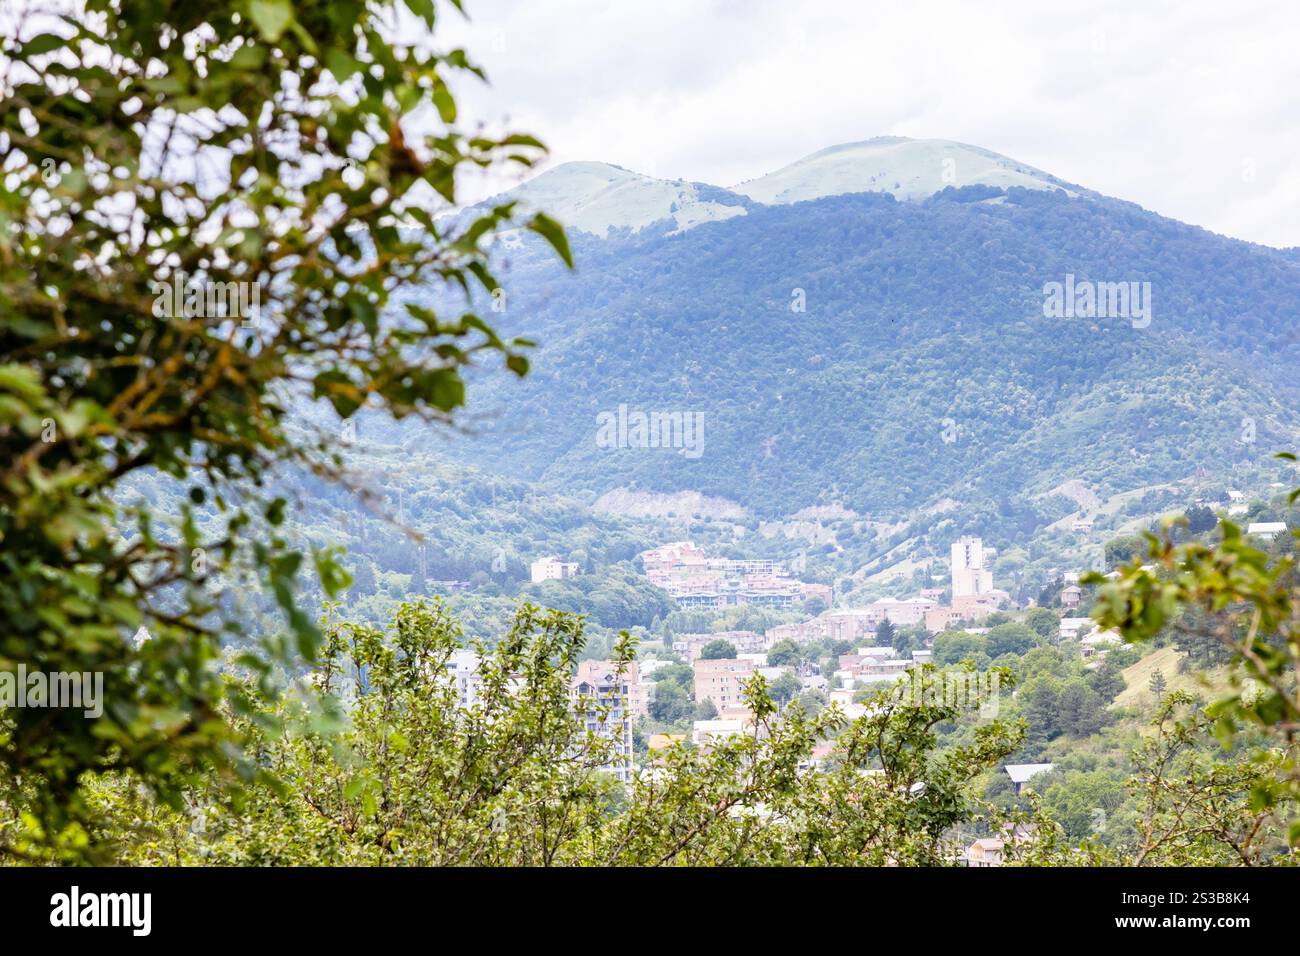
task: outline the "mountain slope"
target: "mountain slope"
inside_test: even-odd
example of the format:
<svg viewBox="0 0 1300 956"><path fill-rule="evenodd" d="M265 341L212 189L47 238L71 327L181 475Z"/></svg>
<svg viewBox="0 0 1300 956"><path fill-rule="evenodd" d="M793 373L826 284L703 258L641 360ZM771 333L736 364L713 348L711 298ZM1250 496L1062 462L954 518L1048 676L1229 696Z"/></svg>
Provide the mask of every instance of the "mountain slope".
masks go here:
<svg viewBox="0 0 1300 956"><path fill-rule="evenodd" d="M743 208L744 213L682 229L672 204L606 203L616 214L600 228L574 232L575 274L530 240L511 246L506 279L510 308L493 316L503 332L540 342L526 380L484 373L471 378L466 435L450 440L408 424L391 441L583 499L648 501L685 537L709 521L697 499L740 516L717 524L721 536L780 554L804 554L824 579L887 582L943 555L956 535L980 534L1004 555L1003 575L1033 574L1094 561L1107 537L1203 497L1226 501L1228 487L1261 499L1295 483L1295 471L1270 457L1300 443L1300 255L1216 236L965 145L874 141L827 150L731 192L693 183L698 199ZM1054 282L1077 288L1136 282L1150 310L1146 317L1053 318L1046 294ZM632 424L638 413L665 415L677 448L643 447ZM946 159L976 181L957 187L925 178ZM579 214L601 196L600 175L566 199ZM789 517L810 508L842 515L800 532ZM1080 509L1080 497L1124 506L1122 514ZM1016 579L1018 594L1032 596L1038 581ZM763 525L797 529L768 540ZM636 193L660 187L632 181ZM999 175L1024 185L996 186Z"/></svg>
<svg viewBox="0 0 1300 956"><path fill-rule="evenodd" d="M1024 503L1065 481L1082 480L1105 494L1259 461L1270 451L1299 444L1293 371L1300 358L1300 267L1286 254L1212 235L1114 200L1043 191L970 186L913 203L870 192L753 209L746 215L674 235L651 232L613 243L578 237L576 276L524 255L515 265L506 330L542 342L528 380L475 383L476 437L445 449L482 466L599 494L619 486L669 492L688 490L740 502L763 515L786 515L812 503L839 502L859 512L907 515L947 496L983 513L1008 501ZM1123 319L1050 319L1043 316L1043 285L1068 275L1101 281L1147 281L1152 284L1153 322L1142 329ZM628 409L704 414L704 447L698 457L655 448L600 447L599 415ZM798 289L806 299L806 312L790 311ZM1241 440L1245 421L1253 422L1253 444Z"/></svg>

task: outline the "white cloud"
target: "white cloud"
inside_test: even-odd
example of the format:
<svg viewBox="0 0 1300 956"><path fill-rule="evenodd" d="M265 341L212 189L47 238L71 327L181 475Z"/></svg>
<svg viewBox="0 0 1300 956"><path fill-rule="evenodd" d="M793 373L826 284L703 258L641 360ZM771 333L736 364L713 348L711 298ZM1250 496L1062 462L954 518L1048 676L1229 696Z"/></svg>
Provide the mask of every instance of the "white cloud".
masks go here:
<svg viewBox="0 0 1300 956"><path fill-rule="evenodd" d="M464 43L490 73L491 88L460 85L466 115L535 132L552 147L554 162L593 158L655 175L728 185L763 174L825 146L888 134L952 139L987 147L1074 182L1218 232L1271 245L1300 245L1300 56L1300 7L1292 4L1195 2L1139 6L1128 1L981 4L918 2L890 6L825 0L805 3L678 0L471 0L469 25L449 15L442 38Z"/></svg>

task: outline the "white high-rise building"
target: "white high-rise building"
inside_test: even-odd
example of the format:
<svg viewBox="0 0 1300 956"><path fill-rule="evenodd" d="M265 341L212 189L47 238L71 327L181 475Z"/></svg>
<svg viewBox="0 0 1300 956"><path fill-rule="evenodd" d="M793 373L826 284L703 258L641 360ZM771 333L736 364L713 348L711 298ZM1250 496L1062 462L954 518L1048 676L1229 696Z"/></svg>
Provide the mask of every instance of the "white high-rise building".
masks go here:
<svg viewBox="0 0 1300 956"><path fill-rule="evenodd" d="M993 590L993 578L991 570L984 568L985 558L982 540L977 537L963 537L953 544L951 549L952 589L954 598L988 593Z"/></svg>

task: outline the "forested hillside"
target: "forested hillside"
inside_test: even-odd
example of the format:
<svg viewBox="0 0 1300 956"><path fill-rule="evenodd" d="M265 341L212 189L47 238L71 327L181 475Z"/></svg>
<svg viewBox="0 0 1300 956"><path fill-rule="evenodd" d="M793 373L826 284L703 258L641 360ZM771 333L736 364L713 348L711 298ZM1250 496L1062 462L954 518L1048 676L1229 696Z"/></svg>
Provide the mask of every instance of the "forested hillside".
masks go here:
<svg viewBox="0 0 1300 956"><path fill-rule="evenodd" d="M437 443L438 451L518 475L598 492L623 485L665 491L691 489L737 501L769 516L832 500L862 512L901 515L948 496L984 515L1012 496L1022 500L1076 478L1107 494L1259 461L1263 451L1293 445L1297 429L1293 368L1300 357L1300 270L1293 255L1220 237L1096 195L971 186L910 203L870 192L752 209L745 215L675 233L668 224L606 241L578 235L578 272L570 277L518 245L508 252L511 291L503 326L539 341L531 375L522 382L493 379L471 387L478 402L472 439ZM1043 285L1070 274L1079 280L1151 282L1151 322L1143 328L1126 319L1045 318ZM597 416L626 404L631 410L703 412L704 440L699 458L669 450L598 447Z"/></svg>

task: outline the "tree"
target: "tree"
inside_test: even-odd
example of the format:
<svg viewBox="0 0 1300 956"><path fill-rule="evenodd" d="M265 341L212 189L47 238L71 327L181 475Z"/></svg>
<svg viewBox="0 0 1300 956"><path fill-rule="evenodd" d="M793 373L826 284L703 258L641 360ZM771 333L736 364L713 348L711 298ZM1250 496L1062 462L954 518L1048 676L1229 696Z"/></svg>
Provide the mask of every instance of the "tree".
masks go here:
<svg viewBox="0 0 1300 956"><path fill-rule="evenodd" d="M1045 607L1035 607L1027 611L1024 624L1045 640L1054 640L1059 634L1060 619L1056 613Z"/></svg>
<svg viewBox="0 0 1300 956"><path fill-rule="evenodd" d="M1198 535L1212 530L1216 527L1218 520L1213 511L1205 506L1194 506L1186 511L1187 529L1191 534Z"/></svg>
<svg viewBox="0 0 1300 956"><path fill-rule="evenodd" d="M704 699L696 701L693 715L695 720L713 720L718 718L719 713L713 699L705 697Z"/></svg>
<svg viewBox="0 0 1300 956"><path fill-rule="evenodd" d="M770 648L767 653L768 665L776 667L795 667L801 662L802 656L799 647L788 639L780 640Z"/></svg>
<svg viewBox="0 0 1300 956"><path fill-rule="evenodd" d="M985 636L988 655L995 658L1006 654L1023 655L1043 640L1038 633L1023 624L1008 622L990 628Z"/></svg>
<svg viewBox="0 0 1300 956"><path fill-rule="evenodd" d="M1099 666L1090 672L1088 679L1091 687L1105 703L1110 703L1121 693L1125 690L1126 684L1118 668L1110 659L1109 653Z"/></svg>
<svg viewBox="0 0 1300 956"><path fill-rule="evenodd" d="M1276 757L1252 783L1252 803L1294 809L1300 799L1300 769L1293 746L1300 724L1300 615L1300 584L1294 554L1275 554L1254 546L1234 523L1225 520L1218 524L1217 540L1175 542L1176 523L1167 523L1158 534L1146 534L1149 567L1130 565L1117 581L1103 585L1094 614L1103 626L1118 628L1129 641L1150 641L1169 628L1217 642L1229 651L1236 666L1228 668L1229 695L1217 700L1209 714L1217 737L1227 745L1261 728L1270 736ZM1287 843L1300 846L1300 826L1290 826ZM1299 488L1289 494L1289 504L1300 498ZM1296 455L1281 452L1278 457L1294 462Z"/></svg>
<svg viewBox="0 0 1300 956"><path fill-rule="evenodd" d="M1163 697L1167 690L1167 683L1162 671L1156 668L1150 676L1148 687L1154 698L1158 701Z"/></svg>
<svg viewBox="0 0 1300 956"><path fill-rule="evenodd" d="M894 624L887 617L882 619L876 628L874 645L878 647L890 647L894 646L897 630Z"/></svg>
<svg viewBox="0 0 1300 956"><path fill-rule="evenodd" d="M820 595L816 595L803 602L802 609L803 614L809 617L814 617L824 612L828 606L824 597Z"/></svg>
<svg viewBox="0 0 1300 956"><path fill-rule="evenodd" d="M1062 827L1047 826L1039 816L1038 838L1021 860L1032 865L1084 866L1256 866L1287 861L1285 846L1294 842L1293 803L1264 798L1277 792L1278 780L1288 778L1297 756L1294 740L1281 747L1260 746L1264 742L1255 733L1226 754L1215 733L1216 717L1197 706L1189 694L1177 690L1163 698L1151 723L1153 732L1145 735L1130 759L1135 770L1124 785L1135 804L1132 839L1103 840L1085 828L1078 812L1072 821L1068 798L1057 783L1049 787L1043 800ZM1106 813L1115 803L1108 784L1101 780L1103 790L1093 790L1078 808L1099 807Z"/></svg>
<svg viewBox="0 0 1300 956"><path fill-rule="evenodd" d="M1062 732L1060 721L1060 685L1050 677L1039 676L1028 680L1024 684L1019 695L1031 738L1037 740L1051 740Z"/></svg>
<svg viewBox="0 0 1300 956"><path fill-rule="evenodd" d="M1064 733L1084 738L1099 731L1107 719L1104 702L1083 678L1076 677L1067 681L1061 686L1057 699L1058 712L1056 725Z"/></svg>
<svg viewBox="0 0 1300 956"><path fill-rule="evenodd" d="M717 639L707 642L700 650L700 660L734 659L737 657L737 649L732 643L722 639Z"/></svg>
<svg viewBox="0 0 1300 956"><path fill-rule="evenodd" d="M950 665L966 659L971 659L986 652L987 644L985 635L973 635L964 631L945 631L935 636L932 647L934 663L941 665Z"/></svg>
<svg viewBox="0 0 1300 956"><path fill-rule="evenodd" d="M786 670L772 682L769 692L773 700L779 704L783 705L794 699L800 692L802 688L802 682L792 673Z"/></svg>
<svg viewBox="0 0 1300 956"><path fill-rule="evenodd" d="M494 354L516 376L527 372L526 340L505 340L475 312L474 300L499 291L486 251L495 232L513 223L525 225L569 259L564 233L544 215L521 220L508 202L434 220L433 212L455 208L458 171L496 165L530 167L543 153L531 136L462 134L448 81L458 74L482 75L461 49L440 52L389 29L399 4L296 0L254 3L239 17L230 8L162 0L144 6L85 0L68 19L48 12L3 41L6 76L0 87L0 159L6 171L0 239L0 387L0 608L5 666L49 673L102 673L111 707L95 722L61 711L6 711L0 731L0 800L29 825L4 831L4 851L27 858L96 856L83 794L94 775L122 768L173 802L190 773L207 773L232 784L264 772L245 755L221 701L237 690L216 673L221 637L245 634L221 597L259 578L280 607L291 636L267 638L259 654L261 672L315 658L322 634L297 595L311 567L324 596L337 595L348 581L332 549L297 549L279 529L287 502L268 490L267 475L286 463L343 482L344 424L364 408L447 423L465 400L464 366ZM175 490L182 501L174 524L149 505L123 505L125 483L148 472ZM466 293L463 311L430 307L428 289L442 284ZM431 30L439 4L407 0L401 5ZM337 422L302 414L310 402L332 406Z"/></svg>
<svg viewBox="0 0 1300 956"><path fill-rule="evenodd" d="M695 708L687 691L674 681L660 681L656 683L654 699L649 703L649 714L654 720L667 724L676 724L693 719Z"/></svg>
<svg viewBox="0 0 1300 956"><path fill-rule="evenodd" d="M1136 535L1125 535L1107 542L1104 549L1104 558L1107 569L1118 567L1131 561L1134 557L1143 553L1144 543L1141 537Z"/></svg>
<svg viewBox="0 0 1300 956"><path fill-rule="evenodd" d="M882 691L858 720L847 722L838 708L787 707L780 715L758 678L746 689L754 732L714 740L709 748L671 747L656 756L655 773L638 774L625 788L603 771L611 757L609 737L586 732L587 715L603 712L598 702L573 706L569 696L570 671L584 643L581 619L525 605L492 653L483 652L479 699L463 706L446 667L450 655L460 644L457 625L438 601L405 604L386 630L351 624L331 611L325 623L326 647L311 676L326 709L295 699L264 700L250 687L255 710L237 719L278 774L278 786L254 785L239 800L207 778L193 781L180 810L148 800L122 775L104 775L92 785L95 842L116 848L120 861L139 864L302 865L835 865L942 865L951 861L953 828L976 821L997 828L1006 818L975 795L975 782L1022 744L1021 726L996 720L981 725L962 748L940 749L938 727L959 717L958 707L937 703L902 705ZM612 652L615 666L632 659L634 643L623 634ZM813 748L828 740L834 748L824 766L810 766ZM933 682L933 669L921 668L920 680ZM923 700L942 701L931 685Z"/></svg>

